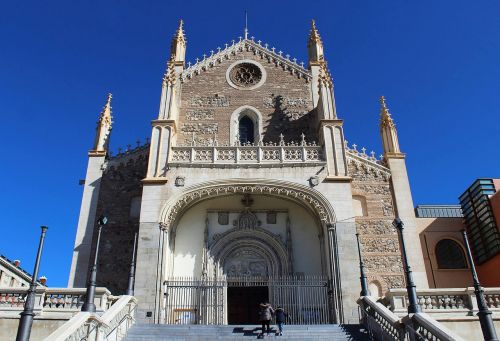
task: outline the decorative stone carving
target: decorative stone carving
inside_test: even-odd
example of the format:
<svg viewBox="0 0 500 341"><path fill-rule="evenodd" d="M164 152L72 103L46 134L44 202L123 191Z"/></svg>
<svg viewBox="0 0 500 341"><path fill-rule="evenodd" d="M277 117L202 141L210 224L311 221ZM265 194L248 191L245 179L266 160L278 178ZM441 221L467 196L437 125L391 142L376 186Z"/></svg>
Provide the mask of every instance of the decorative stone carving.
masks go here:
<svg viewBox="0 0 500 341"><path fill-rule="evenodd" d="M310 103L309 100L302 98L297 98L283 97L285 96L271 94L269 97L263 97L263 105L268 108L274 108L278 112L282 114L290 121L294 121L299 119L305 115L309 112Z"/></svg>
<svg viewBox="0 0 500 341"><path fill-rule="evenodd" d="M193 121L204 120L213 120L214 118L214 111L212 110L191 110L187 111L186 116L187 120Z"/></svg>
<svg viewBox="0 0 500 341"><path fill-rule="evenodd" d="M230 105L230 97L229 97L222 95L215 94L214 96L195 96L190 99L189 104L190 106L195 107L226 107Z"/></svg>
<svg viewBox="0 0 500 341"><path fill-rule="evenodd" d="M248 276L261 276L263 277L268 275L268 267L265 260L257 253L249 249L242 249L230 255L226 261L224 265L224 271L227 276L235 277Z"/></svg>
<svg viewBox="0 0 500 341"><path fill-rule="evenodd" d="M277 213L273 211L268 211L266 215L266 223L271 224L276 224L277 220Z"/></svg>
<svg viewBox="0 0 500 341"><path fill-rule="evenodd" d="M382 200L382 205L383 215L386 216L394 216L393 207L392 208L392 203L389 198L385 200Z"/></svg>
<svg viewBox="0 0 500 341"><path fill-rule="evenodd" d="M191 133L210 134L214 134L218 132L218 123L184 123L181 128L182 133Z"/></svg>
<svg viewBox="0 0 500 341"><path fill-rule="evenodd" d="M390 195L390 189L388 184L373 185L356 183L354 184L353 185L354 189L356 189L364 193L369 194Z"/></svg>
<svg viewBox="0 0 500 341"><path fill-rule="evenodd" d="M285 160L292 161L298 161L302 160L302 149L298 148L295 148L291 149L285 149Z"/></svg>
<svg viewBox="0 0 500 341"><path fill-rule="evenodd" d="M245 88L254 86L258 84L262 78L262 72L258 66L252 63L244 63L246 62L235 65L229 72L229 77L234 84L241 87L245 87Z"/></svg>
<svg viewBox="0 0 500 341"><path fill-rule="evenodd" d="M371 271L379 272L378 271L387 273L388 272L399 273L403 272L400 255L384 255L384 257L367 255L365 253L365 264L367 268Z"/></svg>
<svg viewBox="0 0 500 341"><path fill-rule="evenodd" d="M256 215L250 211L248 207L246 207L240 214L240 215L237 220L234 221L233 224L236 228L241 229L254 229L262 224L261 223L258 219Z"/></svg>
<svg viewBox="0 0 500 341"><path fill-rule="evenodd" d="M362 234L385 235L383 234L392 235L396 235L395 229L392 225L392 220L372 220L368 221L356 221L357 229Z"/></svg>
<svg viewBox="0 0 500 341"><path fill-rule="evenodd" d="M378 237L372 238L366 237L362 237L363 252L392 252L394 253L399 251L399 243L397 239L391 238L386 238L388 237L382 238Z"/></svg>
<svg viewBox="0 0 500 341"><path fill-rule="evenodd" d="M208 149L203 149L199 150L196 150L195 155L195 161L211 161L213 156L213 151Z"/></svg>
<svg viewBox="0 0 500 341"><path fill-rule="evenodd" d="M191 161L190 160L191 153L190 150L174 150L172 154L172 161L185 162Z"/></svg>
<svg viewBox="0 0 500 341"><path fill-rule="evenodd" d="M227 212L218 212L218 223L221 225L228 225L229 221L229 213Z"/></svg>
<svg viewBox="0 0 500 341"><path fill-rule="evenodd" d="M309 182L312 187L314 187L318 185L319 185L319 177L317 176L313 176L309 178Z"/></svg>
<svg viewBox="0 0 500 341"><path fill-rule="evenodd" d="M386 283L388 289L389 288L401 288L405 287L405 281L403 276L393 275L391 276L381 276L382 280Z"/></svg>
<svg viewBox="0 0 500 341"><path fill-rule="evenodd" d="M175 181L175 185L179 187L181 187L185 185L185 177L181 176L177 176L179 177L176 177Z"/></svg>
<svg viewBox="0 0 500 341"><path fill-rule="evenodd" d="M234 194L243 193L266 194L270 195L283 196L298 200L305 204L318 214L319 219L326 223L332 222L331 213L323 203L315 197L305 191L291 187L287 187L271 184L243 184L239 185L235 184L222 184L203 187L186 193L170 206L166 210L162 215L162 220L168 227L180 211L191 202L210 197L214 197L220 195Z"/></svg>

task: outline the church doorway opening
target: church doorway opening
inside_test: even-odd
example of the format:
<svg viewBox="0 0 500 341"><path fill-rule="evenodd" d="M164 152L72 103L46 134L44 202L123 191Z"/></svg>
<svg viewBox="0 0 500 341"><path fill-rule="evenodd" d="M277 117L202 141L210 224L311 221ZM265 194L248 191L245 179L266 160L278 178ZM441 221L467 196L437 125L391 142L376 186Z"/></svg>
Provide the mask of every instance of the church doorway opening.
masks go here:
<svg viewBox="0 0 500 341"><path fill-rule="evenodd" d="M229 286L227 290L228 314L228 324L233 325L240 325L259 324L259 304L263 302L268 302L269 298L268 287L264 286L253 286L249 287Z"/></svg>

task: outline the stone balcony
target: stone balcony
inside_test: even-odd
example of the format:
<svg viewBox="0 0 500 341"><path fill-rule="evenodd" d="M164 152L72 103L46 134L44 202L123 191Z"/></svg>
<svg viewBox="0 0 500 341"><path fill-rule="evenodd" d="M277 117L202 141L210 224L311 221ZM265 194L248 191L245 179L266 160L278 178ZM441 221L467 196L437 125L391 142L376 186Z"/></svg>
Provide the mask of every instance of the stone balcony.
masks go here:
<svg viewBox="0 0 500 341"><path fill-rule="evenodd" d="M303 141L299 143L294 142L286 143L280 140L280 143L260 143L256 145L251 144L230 146L226 144L220 146L215 143L211 145L199 146L194 144L190 146L173 146L169 161L169 165L174 166L188 165L193 166L229 166L238 167L242 166L263 167L306 166L324 165L325 163L322 148L314 143L307 143Z"/></svg>

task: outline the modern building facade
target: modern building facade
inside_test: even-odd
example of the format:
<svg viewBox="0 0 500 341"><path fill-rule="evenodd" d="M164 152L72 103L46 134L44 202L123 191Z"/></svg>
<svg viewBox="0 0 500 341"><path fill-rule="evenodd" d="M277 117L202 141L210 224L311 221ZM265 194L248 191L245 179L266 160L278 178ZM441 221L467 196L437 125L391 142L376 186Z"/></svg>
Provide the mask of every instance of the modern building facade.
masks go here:
<svg viewBox="0 0 500 341"><path fill-rule="evenodd" d="M500 233L499 229L500 215L500 179L493 179L479 178L460 196L460 201L464 217L464 221L467 231L475 261L478 266L478 274L483 285L488 286L500 286L500 277L499 273L500 265Z"/></svg>
<svg viewBox="0 0 500 341"><path fill-rule="evenodd" d="M428 281L405 163L405 154L400 150L396 128L383 97L380 102L380 130L384 156L379 159L365 149L347 145L343 130L344 121L336 111L333 82L327 64L320 35L313 21L307 43L309 61L305 66L279 50L247 35L214 50L193 64L186 62L186 38L181 21L172 41L171 53L162 82L159 113L152 119L151 143L111 156L108 147L112 122L111 95L100 116L94 145L90 152L69 282L70 287L84 287L92 260L96 219L101 214L107 214L109 222L102 234L97 285L108 287L115 294L123 293L126 287L134 233L139 233L135 289L139 304L138 319L159 323L238 323L255 315L253 309L262 299L284 305L300 323L358 323L359 261L355 234L359 233L371 291L379 297L390 288L405 287L398 237L392 223L397 215L405 224L404 233L415 280L419 288L428 288Z"/></svg>

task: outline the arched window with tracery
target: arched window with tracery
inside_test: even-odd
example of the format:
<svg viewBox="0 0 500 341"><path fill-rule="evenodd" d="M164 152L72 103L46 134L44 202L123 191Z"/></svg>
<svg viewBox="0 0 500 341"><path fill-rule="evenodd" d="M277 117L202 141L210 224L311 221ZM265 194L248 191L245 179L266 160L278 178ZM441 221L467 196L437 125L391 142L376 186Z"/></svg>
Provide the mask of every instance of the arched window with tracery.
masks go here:
<svg viewBox="0 0 500 341"><path fill-rule="evenodd" d="M436 258L438 265L439 269L467 269L467 263L464 252L460 244L455 241L451 239L441 239L437 244L435 250Z"/></svg>
<svg viewBox="0 0 500 341"><path fill-rule="evenodd" d="M245 115L239 121L239 140L240 144L246 144L248 143L253 144L254 142L254 126L253 122L249 117Z"/></svg>

